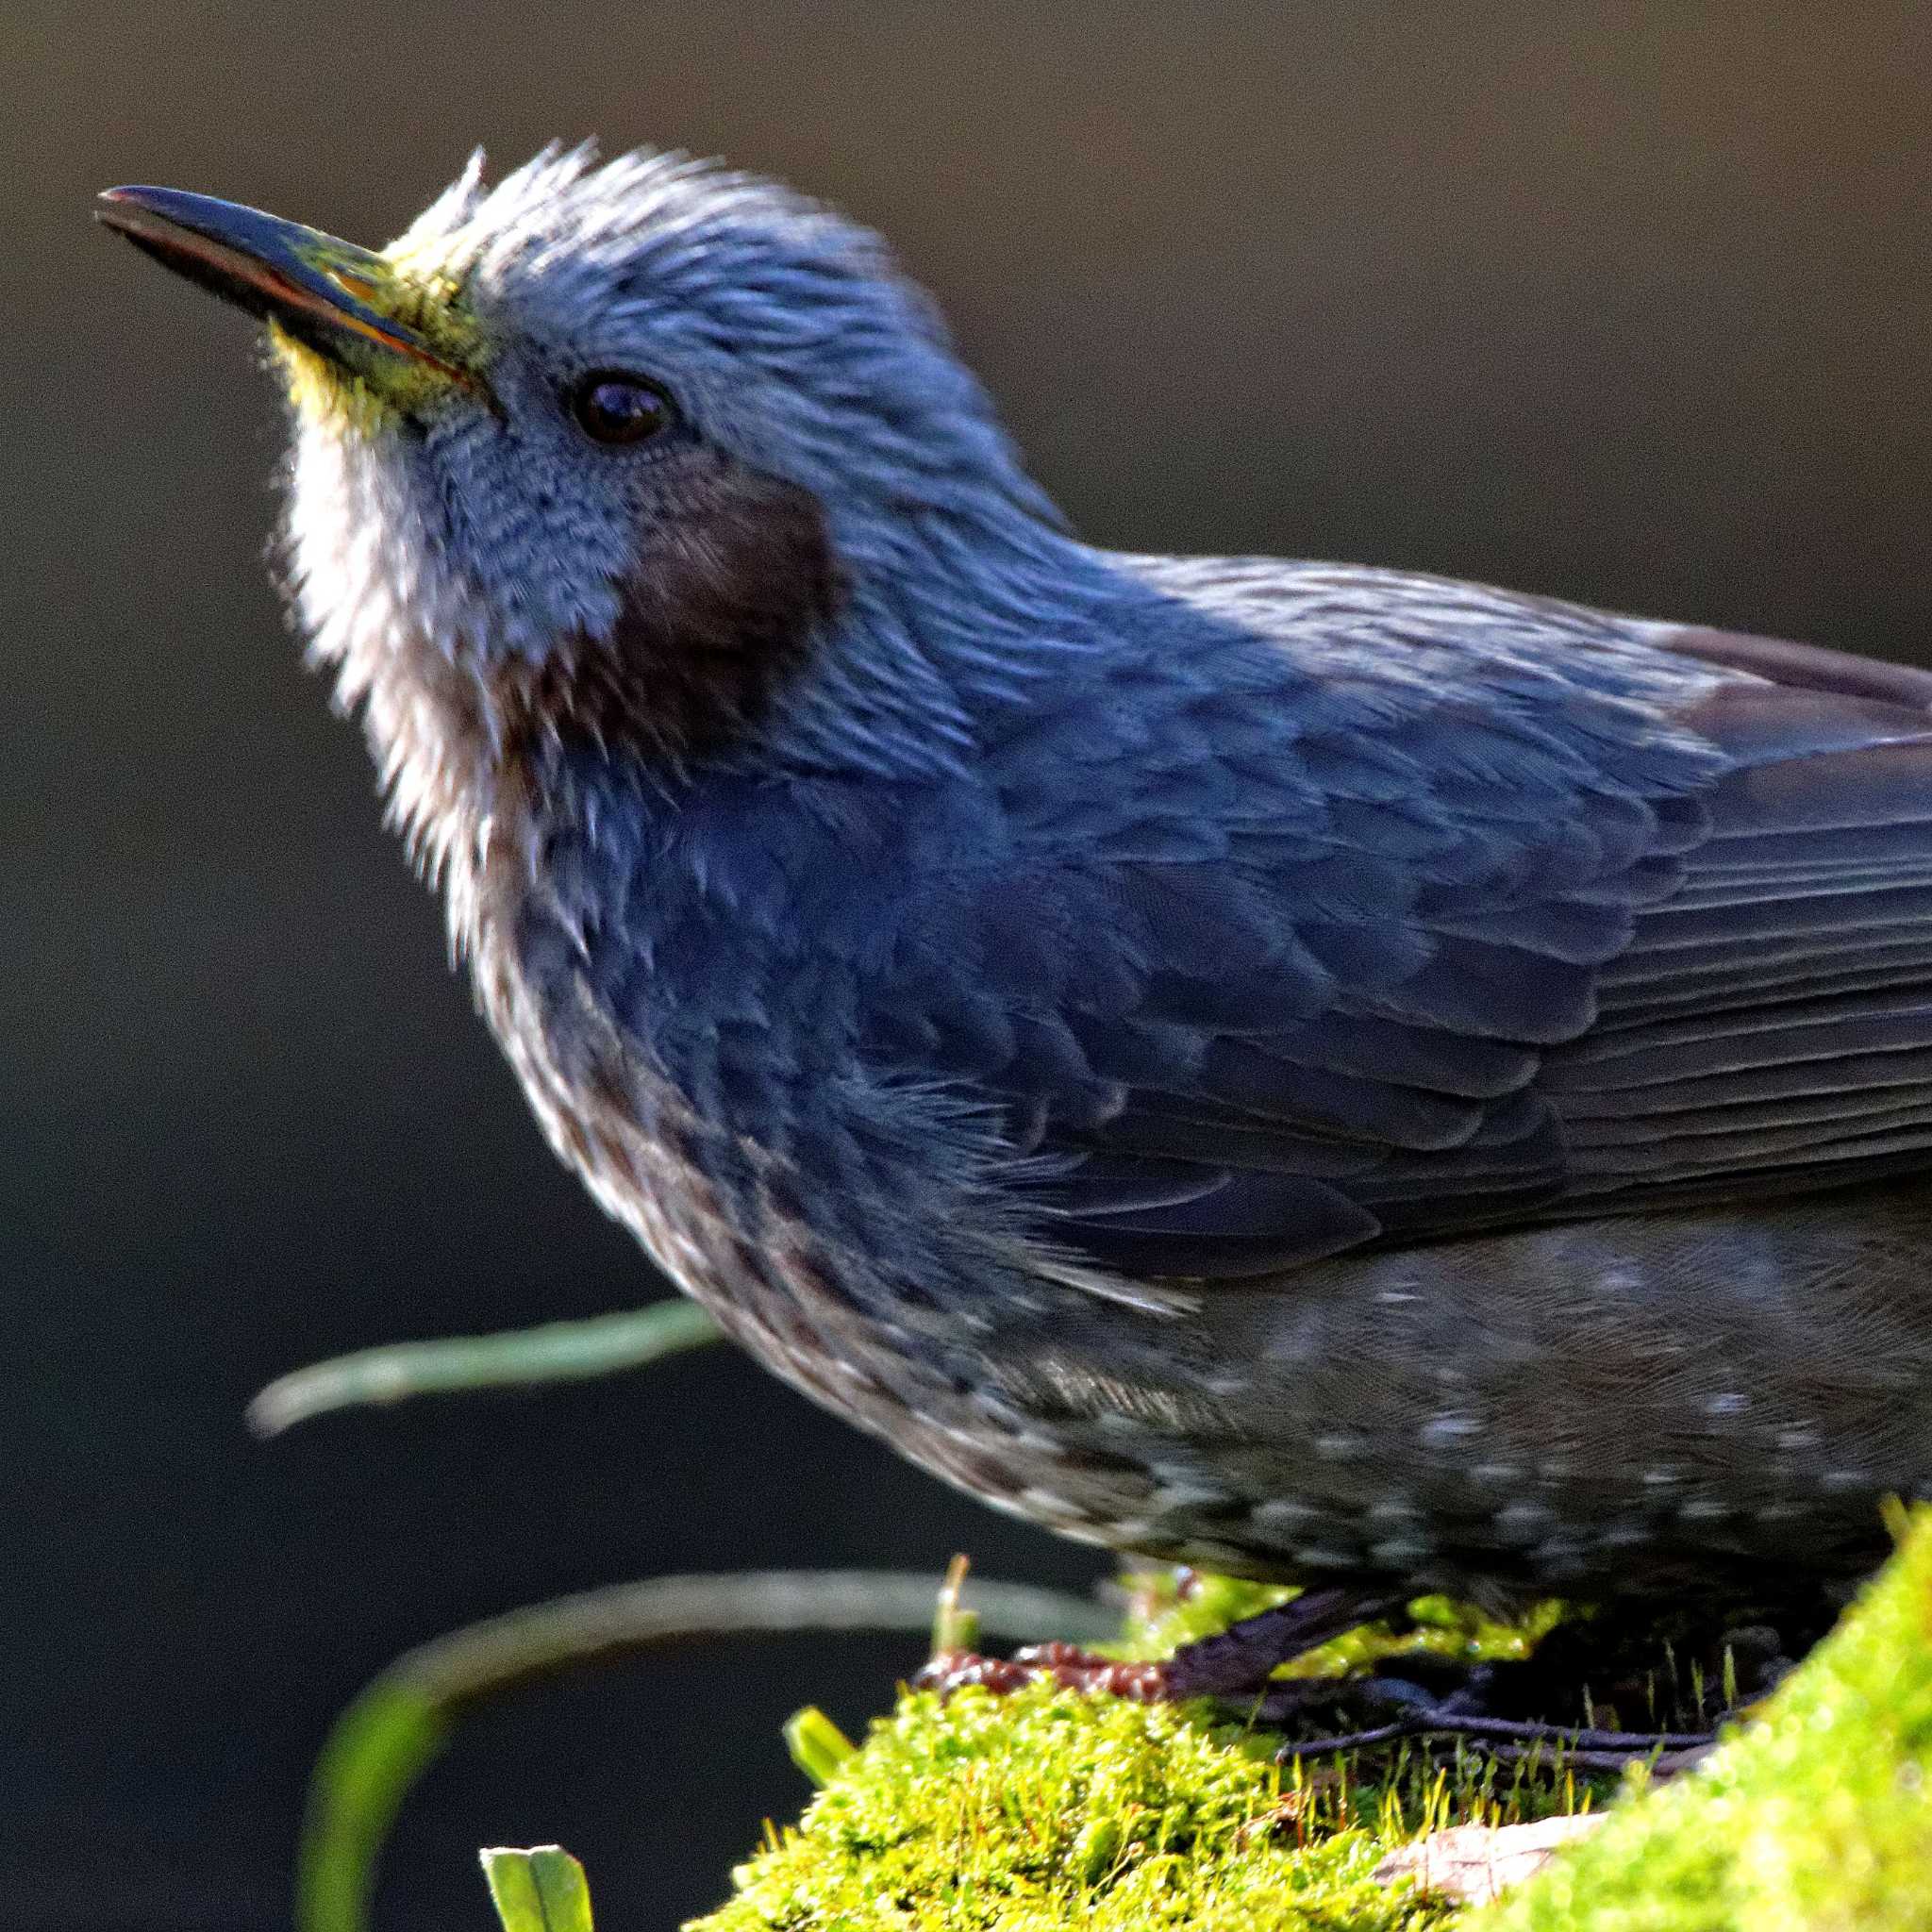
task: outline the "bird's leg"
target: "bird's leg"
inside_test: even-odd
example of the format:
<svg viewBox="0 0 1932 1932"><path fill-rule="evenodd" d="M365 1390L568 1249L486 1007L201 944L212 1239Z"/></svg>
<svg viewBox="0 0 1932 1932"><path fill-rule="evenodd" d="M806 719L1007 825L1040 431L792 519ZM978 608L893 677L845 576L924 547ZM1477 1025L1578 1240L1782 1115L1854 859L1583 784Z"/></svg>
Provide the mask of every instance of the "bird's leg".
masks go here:
<svg viewBox="0 0 1932 1932"><path fill-rule="evenodd" d="M1405 1598L1335 1587L1309 1591L1285 1604L1240 1621L1224 1631L1183 1646L1165 1661L1122 1663L1063 1642L1026 1646L1008 1659L988 1658L970 1652L943 1652L932 1657L913 1680L916 1687L950 1690L976 1684L1002 1694L1047 1678L1066 1688L1108 1693L1144 1703L1249 1696L1261 1690L1277 1665L1368 1622L1401 1610Z"/></svg>
<svg viewBox="0 0 1932 1932"><path fill-rule="evenodd" d="M1182 1646L1165 1662L1165 1696L1175 1700L1202 1697L1230 1698L1260 1691L1276 1667L1366 1623L1402 1613L1406 1596L1370 1593L1341 1586L1308 1591L1285 1604L1242 1620L1221 1632Z"/></svg>

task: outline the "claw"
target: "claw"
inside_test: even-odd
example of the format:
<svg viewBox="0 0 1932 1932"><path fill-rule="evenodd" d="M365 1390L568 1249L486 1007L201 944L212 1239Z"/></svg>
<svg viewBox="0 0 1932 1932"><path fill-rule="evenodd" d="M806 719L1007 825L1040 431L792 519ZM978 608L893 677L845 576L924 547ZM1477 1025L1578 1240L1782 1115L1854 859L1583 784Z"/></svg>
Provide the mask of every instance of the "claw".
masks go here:
<svg viewBox="0 0 1932 1932"><path fill-rule="evenodd" d="M1585 1770L1619 1770L1634 1759L1653 1758L1660 1769L1674 1771L1695 1762L1715 1744L1715 1732L1625 1732L1489 1715L1481 1708L1491 1675L1478 1666L1465 1685L1445 1698L1396 1677L1371 1677L1335 1685L1333 1701L1396 1708L1396 1716L1380 1725L1285 1743L1279 1755L1282 1759L1376 1748L1409 1738L1441 1737L1477 1741L1501 1759L1512 1762L1542 1750L1560 1755L1565 1763Z"/></svg>

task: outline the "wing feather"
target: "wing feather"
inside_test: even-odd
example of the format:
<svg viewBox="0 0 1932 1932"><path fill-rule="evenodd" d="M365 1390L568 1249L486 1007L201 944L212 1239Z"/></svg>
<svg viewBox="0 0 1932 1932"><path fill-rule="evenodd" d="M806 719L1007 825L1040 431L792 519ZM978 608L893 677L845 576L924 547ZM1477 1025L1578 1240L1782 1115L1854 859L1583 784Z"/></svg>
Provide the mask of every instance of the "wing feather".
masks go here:
<svg viewBox="0 0 1932 1932"><path fill-rule="evenodd" d="M1932 1163L1932 675L1770 640L1594 619L1617 646L1661 664L1645 731L1632 726L1633 701L1596 692L1588 657L1551 669L1536 656L1584 650L1587 612L1500 601L1486 608L1506 633L1492 711L1480 715L1465 691L1398 706L1327 729L1319 710L1271 761L1248 734L1216 765L1174 780L1173 824L1151 805L1124 831L1087 800L1075 846L1100 855L1067 913L1065 871L999 880L1001 945L975 941L980 990L966 1008L906 988L878 1022L903 1066L958 1083L1006 1110L1016 1146L1044 1158L1035 1190L1046 1241L1128 1276L1233 1279L1270 1274L1362 1243L1857 1179ZM1025 933L1072 921L1091 961L1076 970ZM1191 755L1213 761L1216 732L1203 723ZM1266 602L1246 583L1244 623Z"/></svg>

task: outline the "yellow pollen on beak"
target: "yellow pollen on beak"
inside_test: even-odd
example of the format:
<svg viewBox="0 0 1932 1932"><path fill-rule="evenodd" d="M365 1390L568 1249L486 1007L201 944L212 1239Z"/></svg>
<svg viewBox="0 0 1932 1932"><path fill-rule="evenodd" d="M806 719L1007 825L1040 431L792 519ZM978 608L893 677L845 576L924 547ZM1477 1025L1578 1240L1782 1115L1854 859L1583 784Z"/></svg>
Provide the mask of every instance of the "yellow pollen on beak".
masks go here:
<svg viewBox="0 0 1932 1932"><path fill-rule="evenodd" d="M302 416L373 433L406 416L422 418L462 395L488 394L481 374L488 360L485 334L464 302L460 283L445 274L381 262L386 271L379 278L340 265L319 251L311 263L352 301L380 319L375 324L345 311L333 321L347 341L341 354L323 353L272 319L267 332L291 404ZM394 323L396 334L386 332L380 322Z"/></svg>

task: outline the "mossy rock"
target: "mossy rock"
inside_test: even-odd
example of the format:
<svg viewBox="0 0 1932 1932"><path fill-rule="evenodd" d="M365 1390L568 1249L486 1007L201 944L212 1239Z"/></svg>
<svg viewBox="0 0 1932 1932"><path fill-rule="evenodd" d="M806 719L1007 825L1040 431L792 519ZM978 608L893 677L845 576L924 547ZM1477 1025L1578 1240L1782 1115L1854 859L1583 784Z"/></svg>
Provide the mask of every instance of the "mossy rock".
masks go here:
<svg viewBox="0 0 1932 1932"><path fill-rule="evenodd" d="M1760 1721L1744 1727L1697 1772L1625 1806L1594 1836L1498 1907L1469 1918L1465 1932L1932 1932L1932 1508L1921 1508L1894 1560L1836 1630L1772 1698Z"/></svg>
<svg viewBox="0 0 1932 1932"><path fill-rule="evenodd" d="M1275 1764L1274 1743L1191 1710L1140 1707L1039 1688L999 1700L980 1691L909 1695L835 1769L797 1826L779 1831L735 1875L736 1896L691 1932L1366 1932L1451 1925L1472 1932L1932 1932L1932 1511L1921 1511L1907 1545L1836 1634L1700 1772L1617 1804L1617 1816L1498 1907L1477 1911L1371 1874L1387 1853L1428 1831L1473 1820L1505 1824L1603 1802L1604 1790L1549 1767L1507 1774L1473 1755L1441 1767L1411 1756L1369 1780L1349 1763ZM1128 1645L1144 1651L1257 1607L1250 1586L1213 1584L1181 1603L1144 1603ZM1524 1634L1473 1624L1443 1608L1411 1642L1439 1653L1506 1654ZM1394 1644L1358 1639L1317 1666L1330 1669Z"/></svg>

